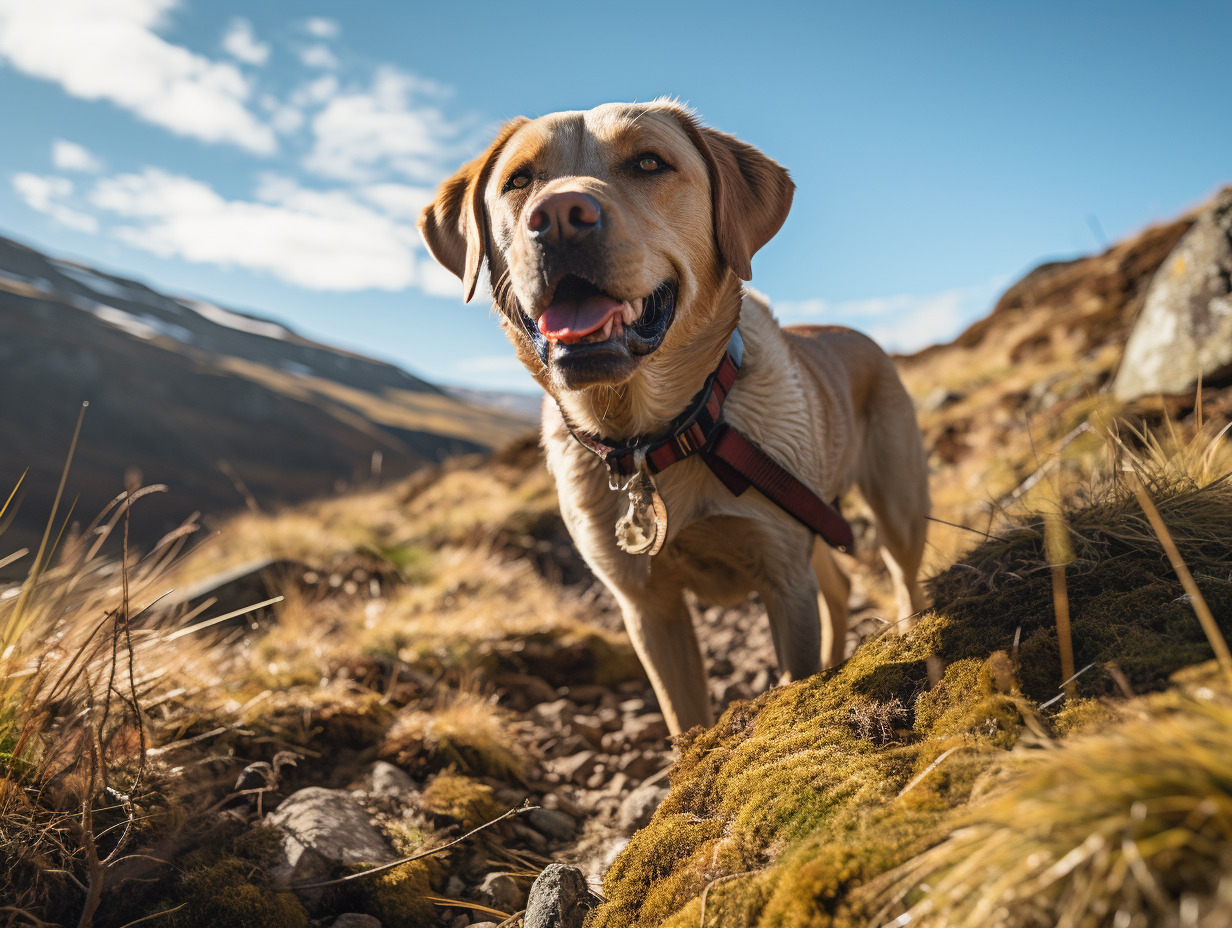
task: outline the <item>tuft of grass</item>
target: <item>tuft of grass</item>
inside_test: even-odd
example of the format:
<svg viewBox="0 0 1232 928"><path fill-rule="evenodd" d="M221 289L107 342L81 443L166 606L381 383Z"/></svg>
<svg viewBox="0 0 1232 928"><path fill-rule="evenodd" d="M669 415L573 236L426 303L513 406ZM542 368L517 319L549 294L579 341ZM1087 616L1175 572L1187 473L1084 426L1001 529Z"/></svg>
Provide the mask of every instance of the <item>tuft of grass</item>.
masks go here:
<svg viewBox="0 0 1232 928"><path fill-rule="evenodd" d="M416 709L404 710L387 732L379 750L381 757L419 776L449 768L474 776L489 776L504 780L522 782L526 776L529 759L510 733L515 720L489 700L467 690L457 690L432 711Z"/></svg>
<svg viewBox="0 0 1232 928"><path fill-rule="evenodd" d="M1232 699L1228 691L1202 687L1192 696L1144 706L1138 718L1060 747L1015 753L1012 783L995 798L968 810L952 837L890 873L877 884L888 903L879 914L880 923L934 928L1049 928L1059 925L1179 926L1232 924Z"/></svg>

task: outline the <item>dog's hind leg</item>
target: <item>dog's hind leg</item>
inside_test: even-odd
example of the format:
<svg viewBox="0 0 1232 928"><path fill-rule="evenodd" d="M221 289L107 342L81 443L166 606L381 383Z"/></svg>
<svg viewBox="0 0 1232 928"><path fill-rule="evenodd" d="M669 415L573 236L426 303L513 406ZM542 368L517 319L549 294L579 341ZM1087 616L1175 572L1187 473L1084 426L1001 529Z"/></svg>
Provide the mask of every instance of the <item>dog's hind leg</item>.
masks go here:
<svg viewBox="0 0 1232 928"><path fill-rule="evenodd" d="M691 615L680 590L632 598L619 593L625 625L639 658L649 677L670 730L674 736L697 725L710 726L713 719L703 662Z"/></svg>
<svg viewBox="0 0 1232 928"><path fill-rule="evenodd" d="M924 609L926 604L917 578L925 549L929 499L927 469L921 437L916 425L913 405L901 382L892 373L882 378L880 386L884 412L868 424L857 483L876 520L882 555L893 580L898 606L897 631L906 632L911 617Z"/></svg>
<svg viewBox="0 0 1232 928"><path fill-rule="evenodd" d="M844 660L849 614L850 579L837 562L826 543L819 539L814 542L811 563L817 579L821 594L821 666L826 669L836 666Z"/></svg>
<svg viewBox="0 0 1232 928"><path fill-rule="evenodd" d="M802 679L817 672L821 666L821 620L818 597L819 590L816 577L806 563L795 576L786 578L781 584L768 584L759 591L767 611L782 682Z"/></svg>

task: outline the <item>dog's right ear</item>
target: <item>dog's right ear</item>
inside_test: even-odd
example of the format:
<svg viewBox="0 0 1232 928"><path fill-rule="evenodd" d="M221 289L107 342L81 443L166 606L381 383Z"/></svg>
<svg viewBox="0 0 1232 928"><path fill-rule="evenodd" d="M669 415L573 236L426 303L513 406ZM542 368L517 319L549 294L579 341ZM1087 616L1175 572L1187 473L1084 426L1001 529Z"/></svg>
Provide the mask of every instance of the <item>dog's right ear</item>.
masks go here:
<svg viewBox="0 0 1232 928"><path fill-rule="evenodd" d="M513 133L528 120L523 116L505 124L484 153L464 166L437 189L435 199L421 211L417 225L430 252L438 262L462 280L466 303L473 297L484 258L488 239L488 230L483 201L483 192L494 162Z"/></svg>

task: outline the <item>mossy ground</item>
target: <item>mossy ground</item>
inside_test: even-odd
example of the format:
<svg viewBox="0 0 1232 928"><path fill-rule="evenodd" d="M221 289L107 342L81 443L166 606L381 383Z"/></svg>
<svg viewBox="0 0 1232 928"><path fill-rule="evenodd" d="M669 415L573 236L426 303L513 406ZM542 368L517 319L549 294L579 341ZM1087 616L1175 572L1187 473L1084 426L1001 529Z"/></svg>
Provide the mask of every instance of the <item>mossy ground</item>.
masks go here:
<svg viewBox="0 0 1232 928"><path fill-rule="evenodd" d="M667 800L609 871L604 889L609 901L588 920L588 928L841 926L869 924L884 900L866 888L948 836L982 795L999 788L1024 739L1057 739L1107 727L1116 713L1097 698L1112 695L1126 682L1138 694L1167 687L1172 673L1212 657L1209 644L1160 546L1125 490L1114 488L1067 513L1077 558L1067 571L1077 665L1095 665L1077 679L1077 698L1043 711L1062 683L1052 584L1041 522L1030 518L982 544L932 583L936 606L905 637L886 634L865 644L842 667L729 708L716 726L685 739ZM1232 632L1232 487L1223 479L1205 485L1159 480L1154 488L1158 504L1227 638ZM1232 808L1232 780L1207 777L1191 790ZM1107 764L1089 790L1115 792L1116 765ZM1213 737L1232 758L1232 734L1206 726L1202 752ZM1203 858L1209 875L1217 854Z"/></svg>

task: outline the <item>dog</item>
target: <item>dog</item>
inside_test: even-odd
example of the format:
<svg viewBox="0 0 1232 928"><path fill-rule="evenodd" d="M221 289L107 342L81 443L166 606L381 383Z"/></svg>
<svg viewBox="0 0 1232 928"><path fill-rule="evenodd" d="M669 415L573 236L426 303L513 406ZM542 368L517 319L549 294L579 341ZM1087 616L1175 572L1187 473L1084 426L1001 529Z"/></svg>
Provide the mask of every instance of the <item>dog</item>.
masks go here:
<svg viewBox="0 0 1232 928"><path fill-rule="evenodd" d="M912 402L888 356L865 335L839 326L779 327L765 299L744 288L754 254L776 234L788 215L795 187L786 170L753 147L703 124L675 101L661 100L512 120L501 129L485 152L442 183L418 223L430 253L462 281L465 300L472 299L485 264L495 307L518 356L546 392L541 436L567 528L588 565L613 593L672 733L713 724L705 671L685 591L711 604L732 604L758 592L768 615L782 682L800 679L843 660L850 582L818 531L839 546L849 543L841 517L826 504L856 485L875 517L881 550L895 585L900 621L924 608L917 577L924 548L929 501L925 456ZM771 499L785 485L786 502Z"/></svg>

